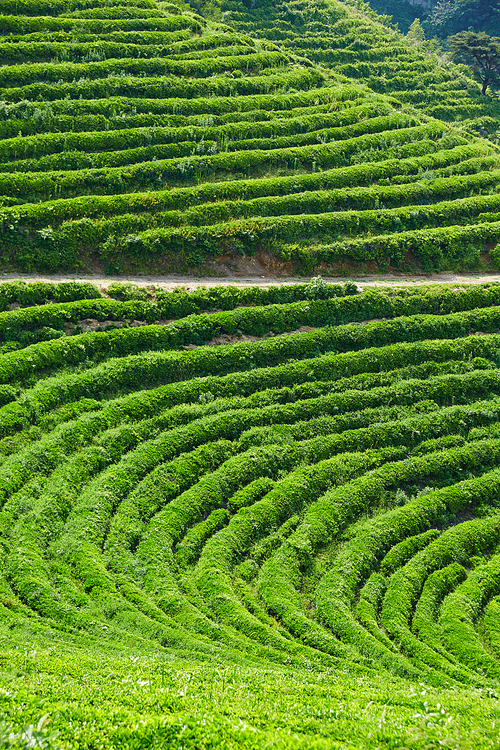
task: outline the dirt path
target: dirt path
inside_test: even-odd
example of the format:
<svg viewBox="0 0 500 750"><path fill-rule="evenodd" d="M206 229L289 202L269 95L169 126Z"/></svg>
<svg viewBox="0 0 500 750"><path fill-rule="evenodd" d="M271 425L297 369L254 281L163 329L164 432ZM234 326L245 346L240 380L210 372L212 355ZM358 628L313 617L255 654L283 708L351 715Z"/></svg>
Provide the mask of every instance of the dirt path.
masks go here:
<svg viewBox="0 0 500 750"><path fill-rule="evenodd" d="M250 286L254 285L265 287L278 284L293 284L307 282L311 277L284 277L257 275L246 275L226 277L212 277L200 278L181 275L159 276L142 276L124 275L118 276L46 274L26 274L4 273L0 275L0 282L17 280L62 282L67 281L89 281L104 289L114 282L129 282L145 287L153 285L168 290L181 286L192 289L202 286L210 287L223 285ZM353 280L360 288L384 286L413 286L435 284L450 284L461 285L494 282L500 283L500 274L466 274L445 273L441 274L419 275L390 274L371 276L333 277L323 277L325 281L332 283L343 283Z"/></svg>

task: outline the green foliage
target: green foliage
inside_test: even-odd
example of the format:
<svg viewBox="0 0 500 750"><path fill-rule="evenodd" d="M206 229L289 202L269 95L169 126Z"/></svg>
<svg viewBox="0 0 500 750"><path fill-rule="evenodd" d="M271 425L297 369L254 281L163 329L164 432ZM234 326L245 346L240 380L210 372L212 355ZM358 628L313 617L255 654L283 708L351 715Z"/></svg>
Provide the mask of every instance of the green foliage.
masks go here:
<svg viewBox="0 0 500 750"><path fill-rule="evenodd" d="M140 316L157 324L71 335L36 343L2 356L5 385L0 408L0 523L4 566L0 582L1 629L9 634L0 656L8 671L0 675L0 697L5 708L2 742L7 747L73 747L76 734L81 747L149 746L161 740L173 747L219 746L227 733L227 747L241 746L240 719L251 729L251 747L280 746L281 736L264 710L266 690L277 685L294 707L308 685L316 685L305 701L306 723L295 725L296 742L283 735L282 747L330 747L348 735L354 748L378 748L382 742L423 749L431 736L440 742L453 725L448 715L413 703L424 689L441 704L447 694L473 705L474 690L495 690L498 678L494 608L498 589L499 498L499 285L359 291L357 284L331 285L318 276L308 283L261 288L217 287L170 291L112 283L104 295L87 286L6 284L5 299L29 305L0 313L1 330L37 335L47 323L67 325L84 314L102 322ZM370 709L378 683L384 691L401 687L406 712L374 737ZM340 699L352 681L370 691L353 720L357 734L338 722ZM186 343L222 333L252 333L256 340L182 350ZM308 734L321 680L329 682L328 704L313 740ZM461 713L477 744L491 741L466 706ZM248 691L256 689L256 704L248 709ZM192 719L194 703L204 720ZM58 294L74 301L50 302ZM83 698L99 684L92 701ZM29 682L35 698L22 692ZM464 730L457 718L454 737ZM48 303L34 305L41 294Z"/></svg>
<svg viewBox="0 0 500 750"><path fill-rule="evenodd" d="M452 55L456 59L464 60L467 64L471 65L481 82L483 96L489 87L494 90L500 85L500 37L491 37L484 32L476 33L463 31L450 37L448 41Z"/></svg>
<svg viewBox="0 0 500 750"><path fill-rule="evenodd" d="M420 19L416 18L410 26L408 32L406 36L407 40L414 44L418 45L422 44L425 40L425 33L420 23Z"/></svg>
<svg viewBox="0 0 500 750"><path fill-rule="evenodd" d="M59 746L55 742L60 732L52 732L48 734L43 730L49 722L51 718L47 715L41 717L36 726L29 725L16 732L12 726L0 726L0 747L5 748L15 748L21 750L28 750L31 748L38 748L45 750L50 750Z"/></svg>
<svg viewBox="0 0 500 750"><path fill-rule="evenodd" d="M500 243L497 243L493 249L492 248L491 255L492 263L496 269L500 268Z"/></svg>
<svg viewBox="0 0 500 750"><path fill-rule="evenodd" d="M441 37L465 29L477 32L485 32L493 34L498 30L498 21L500 10L497 0L464 0L460 1L454 0L449 0L440 7L434 9L430 16L429 21Z"/></svg>
<svg viewBox="0 0 500 750"><path fill-rule="evenodd" d="M288 5L199 7L206 15L215 14L230 25L220 25L167 4L102 5L96 4L56 5L46 9L37 3L5 6L0 61L0 169L2 266L29 272L72 270L97 266L106 272L158 270L185 271L212 258L266 253L281 262L291 260L295 271L309 273L322 261L341 268L344 262L402 265L409 256L424 270L478 267L494 231L475 229L480 214L494 213L498 180L498 153L467 135L468 130L494 136L496 110L474 95L477 91L462 69L449 72L429 57L429 46L415 25L406 42L363 4L355 7L318 4L306 15L297 0ZM446 121L465 119L467 127L459 129L419 116L400 104L409 100ZM335 250L317 258L315 245L335 244ZM462 236L449 238L458 224ZM357 28L357 13L362 13L363 23Z"/></svg>
<svg viewBox="0 0 500 750"><path fill-rule="evenodd" d="M406 40L360 0L347 3L198 3L197 9L217 22L157 0L53 0L0 0L0 220L2 268L181 271L212 258L264 254L315 276L303 284L165 290L123 281L101 290L89 283L0 283L0 745L7 747L89 748L265 748L313 750L448 747L493 750L498 744L499 629L500 285L360 290L357 283L327 284L325 265L417 263L424 271L475 267L500 240L498 206L499 162L494 140L498 105L481 94L464 67L439 65L417 25Z"/></svg>

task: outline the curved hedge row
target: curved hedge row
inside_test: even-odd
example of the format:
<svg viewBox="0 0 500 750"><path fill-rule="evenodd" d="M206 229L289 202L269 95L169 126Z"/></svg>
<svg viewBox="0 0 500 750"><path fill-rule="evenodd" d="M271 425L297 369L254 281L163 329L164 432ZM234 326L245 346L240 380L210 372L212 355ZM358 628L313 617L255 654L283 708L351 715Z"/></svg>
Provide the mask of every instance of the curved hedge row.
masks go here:
<svg viewBox="0 0 500 750"><path fill-rule="evenodd" d="M91 285L6 283L0 291L11 310L0 313L1 335L16 327L23 334L89 316L115 324L140 315L143 326L70 334L29 345L1 356L0 427L0 613L21 645L50 636L64 652L66 663L58 671L76 670L75 651L92 642L96 660L115 648L127 658L177 659L187 654L204 674L206 660L281 672L303 689L305 671L341 680L381 680L387 691L399 684L407 702L412 690L447 690L468 700L498 689L499 498L500 334L500 287L496 284L466 287L359 290L353 285L327 285L319 277L304 285L241 289L227 287L169 292L115 283L101 292ZM72 746L73 707L54 718L64 743ZM97 736L103 747L112 748L114 730L106 728L81 741L88 748ZM209 716L217 699L204 691ZM45 702L64 700L59 686ZM159 715L144 719L145 725L159 727ZM376 747L367 736L354 747ZM303 747L316 747L298 730ZM119 702L122 688L113 686L114 700ZM184 742L176 729L172 747ZM152 676L156 697L163 690Z"/></svg>

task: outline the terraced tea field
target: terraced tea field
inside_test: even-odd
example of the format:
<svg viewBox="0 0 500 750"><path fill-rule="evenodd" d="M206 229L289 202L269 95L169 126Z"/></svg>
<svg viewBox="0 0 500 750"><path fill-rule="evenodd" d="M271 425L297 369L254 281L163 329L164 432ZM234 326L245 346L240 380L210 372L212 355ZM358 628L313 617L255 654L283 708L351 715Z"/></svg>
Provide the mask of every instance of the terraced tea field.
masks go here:
<svg viewBox="0 0 500 750"><path fill-rule="evenodd" d="M59 0L50 4L36 0L0 0L0 211L2 267L29 271L80 268L118 274L121 270L169 272L191 268L221 257L232 263L241 255L257 253L298 272L320 266L418 266L426 270L474 268L500 241L499 200L499 149L493 143L469 132L471 123L485 135L498 113L488 97L471 104L476 84L462 72L441 73L423 53L411 53L408 43L368 15L364 27L359 12L337 3L326 20L289 34L278 18L241 21L237 29L155 0L135 0L126 4L101 0ZM418 98L416 79L449 113L440 115L433 103L416 110L411 94ZM460 95L466 98L467 123L455 122L460 113ZM359 32L359 44L352 41L353 28ZM384 33L389 47L378 46ZM401 93L403 78L411 91ZM337 34L337 48L329 42Z"/></svg>
<svg viewBox="0 0 500 750"><path fill-rule="evenodd" d="M441 120L460 123L461 127L478 133L499 135L500 104L497 97L481 96L480 89L466 66L457 67L442 55L430 54L429 45L409 43L392 25L388 16L379 16L365 3L359 0L339 3L334 0L268 0L254 4L250 10L241 0L220 0L219 5L224 21L236 29L274 42L283 50L291 51L334 72L368 84L372 90L390 95L402 103L410 104L421 112ZM212 3L193 2L208 13L214 7Z"/></svg>
<svg viewBox="0 0 500 750"><path fill-rule="evenodd" d="M359 291L354 284L329 285L318 277L307 284L266 289L225 287L169 292L116 284L104 295L90 284L5 283L0 286L0 531L0 699L5 723L0 727L0 746L66 748L410 748L498 748L500 649L500 426L500 285Z"/></svg>

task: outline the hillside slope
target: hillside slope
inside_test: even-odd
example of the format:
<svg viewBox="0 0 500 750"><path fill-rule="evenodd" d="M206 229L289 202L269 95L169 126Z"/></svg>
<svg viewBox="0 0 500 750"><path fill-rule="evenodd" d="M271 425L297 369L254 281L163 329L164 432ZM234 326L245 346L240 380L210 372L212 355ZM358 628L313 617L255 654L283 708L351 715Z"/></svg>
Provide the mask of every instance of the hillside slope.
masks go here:
<svg viewBox="0 0 500 750"><path fill-rule="evenodd" d="M379 92L347 77L373 57L375 48L348 51L353 63L321 67L305 58L313 29L294 34L281 49L263 36L262 24L238 23L254 36L155 0L139 0L131 3L64 0L48 5L37 0L0 0L2 38L0 47L0 187L3 266L29 270L90 269L175 271L197 266L214 257L261 253L303 271L320 264L417 264L426 270L476 265L481 253L500 240L499 203L499 153L495 146L451 123L431 118L384 92L389 88L381 83ZM346 34L352 34L357 15L345 19ZM322 40L324 23L319 19L315 38ZM364 78L374 87L379 79L368 74ZM333 48L327 55L346 55Z"/></svg>
<svg viewBox="0 0 500 750"><path fill-rule="evenodd" d="M435 54L428 53L424 45L412 44L389 23L390 16L380 16L361 0L342 2L335 0L257 0L250 9L240 0L220 0L215 11L213 2L204 4L202 0L192 0L192 4L207 13L222 17L225 22L237 29L276 42L283 50L291 50L331 70L366 83L375 91L391 95L425 113L448 122L460 122L463 126L498 138L500 124L500 99L482 95L466 66L458 66Z"/></svg>

